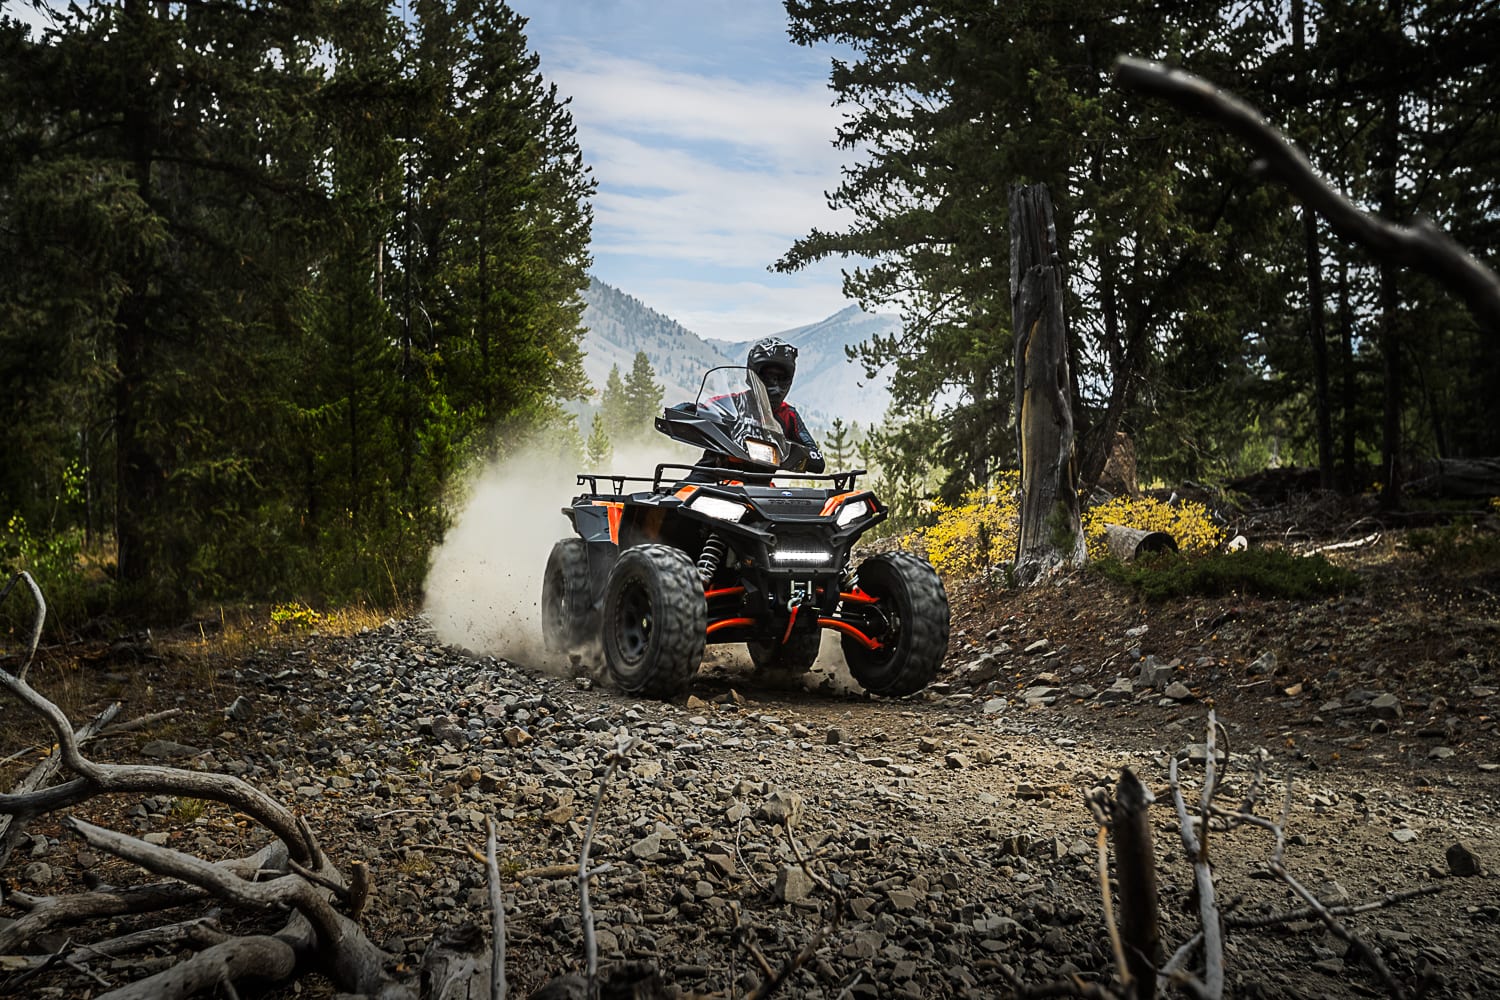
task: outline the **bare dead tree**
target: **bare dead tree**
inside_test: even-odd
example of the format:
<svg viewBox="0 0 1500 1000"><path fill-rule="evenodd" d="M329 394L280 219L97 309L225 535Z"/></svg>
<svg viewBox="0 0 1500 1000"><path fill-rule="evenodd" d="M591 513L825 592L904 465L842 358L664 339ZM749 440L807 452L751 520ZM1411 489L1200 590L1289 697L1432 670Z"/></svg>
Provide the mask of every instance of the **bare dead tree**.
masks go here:
<svg viewBox="0 0 1500 1000"><path fill-rule="evenodd" d="M1080 522L1071 388L1063 311L1064 283L1051 200L1044 184L1014 187L1010 197L1011 264L1010 289L1015 346L1016 414L1022 492L1014 570L1023 586L1041 582L1063 569L1087 563L1087 550Z"/></svg>

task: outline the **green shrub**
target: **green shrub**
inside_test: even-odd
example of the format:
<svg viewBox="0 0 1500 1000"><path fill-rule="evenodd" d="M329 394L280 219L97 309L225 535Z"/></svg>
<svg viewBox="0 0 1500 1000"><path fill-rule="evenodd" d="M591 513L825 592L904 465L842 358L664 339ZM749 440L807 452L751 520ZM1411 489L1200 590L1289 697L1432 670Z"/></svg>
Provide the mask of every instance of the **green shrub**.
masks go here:
<svg viewBox="0 0 1500 1000"><path fill-rule="evenodd" d="M1405 536L1405 546L1422 559L1426 572L1437 576L1459 576L1500 571L1500 535L1464 524L1452 524L1436 528L1414 529Z"/></svg>
<svg viewBox="0 0 1500 1000"><path fill-rule="evenodd" d="M1095 564L1095 570L1151 601L1188 596L1223 596L1243 594L1294 599L1312 599L1358 589L1360 581L1355 573L1330 563L1323 555L1297 556L1280 549L1258 549L1242 552L1201 555L1155 554L1127 563L1108 558Z"/></svg>

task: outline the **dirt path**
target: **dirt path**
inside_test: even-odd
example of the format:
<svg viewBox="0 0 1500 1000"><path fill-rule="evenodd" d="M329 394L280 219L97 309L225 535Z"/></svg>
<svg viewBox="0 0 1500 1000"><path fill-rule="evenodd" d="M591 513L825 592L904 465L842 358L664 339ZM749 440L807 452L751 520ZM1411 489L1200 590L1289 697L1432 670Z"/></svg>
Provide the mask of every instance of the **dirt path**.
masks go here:
<svg viewBox="0 0 1500 1000"><path fill-rule="evenodd" d="M1327 602L1195 601L1154 608L1130 604L1098 583L1023 593L955 591L955 637L941 682L910 700L873 702L834 683L811 690L774 690L727 659L710 665L674 703L646 702L443 645L420 618L261 651L184 682L184 664L171 656L120 668L38 666L36 682L69 684L79 708L124 695L130 716L173 702L185 712L169 723L99 748L110 759L161 758L240 774L303 811L343 865L362 859L374 868L376 892L364 920L375 941L412 963L435 932L486 915L484 877L466 850L480 846L485 816L497 818L505 863L510 970L517 995L582 962L575 865L609 752L627 738L639 741L605 790L592 859L610 866L592 885L602 962L648 962L676 996L740 996L765 977L753 953L780 969L821 933L822 941L781 990L790 997L997 996L1078 974L1091 981L1110 976L1086 793L1131 766L1159 795L1152 821L1168 952L1198 930L1167 780L1169 759L1183 756L1184 785L1195 795L1211 701L1228 739L1226 801L1243 795L1258 760L1268 775L1257 812L1275 819L1288 801L1286 867L1324 900L1354 904L1435 890L1343 919L1345 927L1375 949L1406 995L1481 997L1500 995L1500 894L1494 874L1462 874L1471 855L1489 870L1499 863L1494 615L1473 602L1387 593ZM1390 986L1315 918L1266 869L1273 845L1266 831L1244 828L1211 837L1215 882L1228 911L1227 990L1235 997L1387 996ZM216 806L121 797L89 809L92 819L213 857L248 852L265 839ZM0 878L30 892L63 893L95 877L122 884L142 878L40 822ZM29 980L20 996L71 996L93 987L66 969ZM137 965L113 962L98 971L115 982L140 974ZM243 718L226 718L224 708L243 696Z"/></svg>

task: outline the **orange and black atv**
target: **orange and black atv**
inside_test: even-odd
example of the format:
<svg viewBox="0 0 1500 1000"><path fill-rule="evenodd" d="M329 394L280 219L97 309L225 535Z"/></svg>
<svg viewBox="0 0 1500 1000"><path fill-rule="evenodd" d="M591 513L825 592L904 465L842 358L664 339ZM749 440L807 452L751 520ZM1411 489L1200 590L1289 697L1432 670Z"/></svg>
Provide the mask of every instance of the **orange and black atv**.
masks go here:
<svg viewBox="0 0 1500 1000"><path fill-rule="evenodd" d="M851 675L864 689L878 696L902 696L928 685L946 653L950 610L941 580L926 561L905 553L879 553L852 567L851 548L862 534L887 515L874 493L855 486L864 469L825 475L790 474L815 486L781 486L772 481L778 469L799 468L807 456L784 438L758 376L744 367L710 369L696 401L667 408L655 422L658 431L706 452L697 465L659 464L651 478L580 473L577 484L589 488L563 510L578 535L556 542L549 557L542 589L542 631L549 650L572 653L601 647L612 680L626 692L670 699L696 673L707 643L745 642L758 670L799 673L813 665L824 629L837 630Z"/></svg>

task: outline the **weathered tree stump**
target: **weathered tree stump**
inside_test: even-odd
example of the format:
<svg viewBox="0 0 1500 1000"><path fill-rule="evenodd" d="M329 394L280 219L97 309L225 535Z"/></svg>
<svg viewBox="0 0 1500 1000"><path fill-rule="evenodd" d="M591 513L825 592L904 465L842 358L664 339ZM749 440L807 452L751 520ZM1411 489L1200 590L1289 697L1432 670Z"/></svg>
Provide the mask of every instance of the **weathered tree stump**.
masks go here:
<svg viewBox="0 0 1500 1000"><path fill-rule="evenodd" d="M1081 527L1074 450L1075 438L1063 311L1063 281L1051 201L1044 184L1012 188L1010 200L1011 261L1010 286L1013 315L1017 426L1022 495L1015 571L1022 585L1037 583L1064 567L1084 565L1088 555Z"/></svg>

